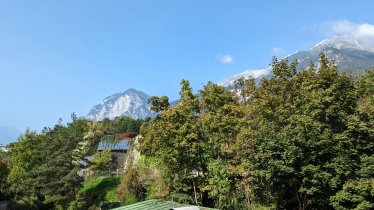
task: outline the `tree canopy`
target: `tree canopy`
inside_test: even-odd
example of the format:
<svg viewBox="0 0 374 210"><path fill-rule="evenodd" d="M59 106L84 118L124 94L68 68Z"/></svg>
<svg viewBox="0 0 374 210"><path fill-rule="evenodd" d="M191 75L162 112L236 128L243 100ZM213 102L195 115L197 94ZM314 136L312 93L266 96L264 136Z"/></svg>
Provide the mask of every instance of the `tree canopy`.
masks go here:
<svg viewBox="0 0 374 210"><path fill-rule="evenodd" d="M372 70L358 80L339 71L336 65L321 54L318 71L313 65L302 71L297 71L297 62L281 61L274 59L272 64L273 74L270 78L264 78L257 87L253 79L239 79L235 85L236 91L229 91L210 82L200 91L199 96L194 94L187 80L181 81L180 102L176 107L164 106L157 118L142 127L141 151L145 154L159 158L169 173L169 183L170 197L179 196L191 203L206 205L226 209L250 208L255 203L274 205L281 209L325 209L339 206L347 188L357 182L370 188L372 182L363 180L373 178L373 174L369 172L373 166L371 159L374 150L373 107L374 83ZM364 195L363 202L371 202L370 193ZM365 170L366 176L360 175Z"/></svg>
<svg viewBox="0 0 374 210"><path fill-rule="evenodd" d="M19 141L10 145L8 152L0 152L0 199L12 199L18 203L17 209L75 209L93 208L100 203L95 197L103 198L108 192L92 193L82 192L83 179L77 173L85 156L94 155L89 168L97 172L110 170L112 157L109 151L95 153L100 138L116 140L141 133L131 146L133 157L139 150L142 156L123 175L121 179L108 179L109 196L119 202L127 204L151 198L169 199L179 202L223 209L254 209L259 206L278 209L374 209L374 68L358 78L341 72L336 65L321 54L318 68L313 65L297 72L297 62L273 59L271 76L264 78L259 82L252 79L240 78L230 89L209 82L199 91L194 93L188 80L181 80L180 97L176 106L170 106L168 97L150 97L151 109L159 114L154 119L136 120L126 117L94 122L72 117L72 122L65 124L59 123L38 133L28 130L20 137ZM92 181L97 187L101 181Z"/></svg>

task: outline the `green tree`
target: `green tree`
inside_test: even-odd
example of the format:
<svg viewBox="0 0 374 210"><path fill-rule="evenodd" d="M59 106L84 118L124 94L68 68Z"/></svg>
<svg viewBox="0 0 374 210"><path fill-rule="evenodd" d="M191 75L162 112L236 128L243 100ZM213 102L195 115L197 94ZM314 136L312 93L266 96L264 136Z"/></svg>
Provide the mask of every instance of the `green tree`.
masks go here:
<svg viewBox="0 0 374 210"><path fill-rule="evenodd" d="M240 206L236 204L241 203L241 198L236 199L237 195L237 191L226 193L233 189L238 182L235 177L241 175L237 173L228 173L223 176L215 170L217 164L214 164L217 158L224 160L230 167L239 164L232 160L235 155L236 147L235 141L243 122L240 120L244 114L240 110L238 99L232 93L225 91L224 88L209 82L200 93L200 101L197 96L193 94L188 81L182 80L181 84L180 101L176 107L170 107L160 112L159 117L150 122L145 124L142 128L141 151L145 154L159 158L164 166L166 167L165 171L169 174L170 186L171 197L183 201L210 206L220 206L228 209ZM222 178L228 179L229 185L221 185L219 189L215 188L215 182L226 183ZM230 196L224 201L221 199L226 196ZM213 189L218 189L213 193L209 192ZM229 204L224 202L229 200Z"/></svg>
<svg viewBox="0 0 374 210"><path fill-rule="evenodd" d="M113 160L111 152L108 150L103 150L105 151L97 152L95 155L94 154L90 163L90 167L89 167L92 172L99 175L105 175L109 174L110 170L113 168L112 163Z"/></svg>
<svg viewBox="0 0 374 210"><path fill-rule="evenodd" d="M66 207L70 201L75 199L76 192L82 184L83 179L77 175L81 167L80 164L80 160L85 156L84 151L80 144L85 141L84 137L87 127L85 120L77 120L68 124L67 127L60 125L56 125L53 130L49 130L46 132L46 136L48 143L45 150L47 159L38 167L35 168L32 172L38 177L35 181L36 184L41 187L42 192L46 197L46 202L50 202L62 205Z"/></svg>
<svg viewBox="0 0 374 210"><path fill-rule="evenodd" d="M109 126L114 128L114 132L116 132L112 134L125 133L131 133L138 134L142 123L142 120L136 120L126 116L117 118L113 121L113 125L109 125Z"/></svg>
<svg viewBox="0 0 374 210"><path fill-rule="evenodd" d="M200 92L201 98L200 105L202 112L198 120L204 139L204 148L207 166L208 170L205 182L206 182L204 189L208 192L209 197L214 201L214 206L223 209L241 209L248 205L247 199L251 196L248 190L249 186L243 188L238 186L244 183L245 171L241 170L244 164L240 159L236 158L238 149L240 146L237 142L238 135L242 129L247 125L244 118L243 104L239 102L239 98L235 96L232 92L227 91L222 87L212 83L208 82Z"/></svg>
<svg viewBox="0 0 374 210"><path fill-rule="evenodd" d="M349 181L344 185L342 190L337 193L332 199L332 206L336 209L341 210L345 210L352 209L359 210L374 209L374 178L369 179L358 179Z"/></svg>
<svg viewBox="0 0 374 210"><path fill-rule="evenodd" d="M10 158L12 166L8 176L7 180L10 186L11 191L16 195L16 199L25 196L30 196L35 195L41 197L41 192L35 184L34 179L35 177L30 172L39 165L40 165L45 161L45 157L42 152L43 141L44 135L39 135L34 132L28 130L20 137L18 142L13 144L10 149Z"/></svg>
<svg viewBox="0 0 374 210"><path fill-rule="evenodd" d="M159 97L155 96L153 96L148 99L148 103L150 103L152 104L151 109L152 111L159 112L164 110L170 107L169 100L170 99L166 96Z"/></svg>
<svg viewBox="0 0 374 210"><path fill-rule="evenodd" d="M121 182L118 188L117 189L117 199L121 201L123 204L127 205L135 203L141 201L145 198L145 191L144 186L139 179L139 174L137 169L135 168L129 168L126 172L122 177Z"/></svg>
<svg viewBox="0 0 374 210"><path fill-rule="evenodd" d="M167 167L170 175L171 183L170 190L174 197L185 198L187 196L196 194L201 192L202 181L201 177L204 176L206 169L206 164L204 160L205 155L203 150L204 142L197 122L199 111L199 104L197 96L193 94L188 81L182 80L181 84L180 103L175 107L171 107L162 111L159 117L142 128L142 133L143 137L140 141L141 151L145 154L159 158L163 164ZM190 202L196 203L195 196L190 196ZM194 176L194 171L200 173Z"/></svg>
<svg viewBox="0 0 374 210"><path fill-rule="evenodd" d="M359 99L353 80L348 76L339 72L336 66L325 58L325 54L320 54L320 68L316 72L313 66L301 72L296 71L297 63L284 60L280 61L274 60L273 67L274 76L269 79L265 79L256 90L248 104L247 108L249 127L243 131L241 136L243 144L240 157L247 158L254 165L251 173L257 184L255 195L264 202L275 202L277 207L289 209L296 208L300 209L313 208L329 208L330 202L330 197L340 190L345 182L353 177L358 169L357 159L359 159L361 154L371 154L372 148L366 149L371 137L366 131L357 127L368 121L357 118L356 113L357 103Z"/></svg>
<svg viewBox="0 0 374 210"><path fill-rule="evenodd" d="M349 125L346 133L354 139L348 147L355 148L351 150L350 155L354 157L359 157L360 162L353 162L359 166L355 173L357 176L349 180L344 184L342 189L334 196L331 199L332 206L336 209L374 209L374 156L372 155L374 150L374 126L374 71L372 70L363 75L357 82L358 92L359 98L355 114L349 118Z"/></svg>
<svg viewBox="0 0 374 210"><path fill-rule="evenodd" d="M7 178L10 170L10 164L8 160L7 153L1 150L0 151L0 201L5 200L10 196L10 192L9 185L7 182Z"/></svg>
<svg viewBox="0 0 374 210"><path fill-rule="evenodd" d="M15 200L19 200L24 197L33 202L33 198L37 198L35 202L45 205L60 206L67 207L69 201L74 200L76 192L83 180L77 173L81 169L80 162L89 150L88 147L90 139L86 134L88 127L87 121L78 119L73 116L73 122L69 123L65 126L60 123L56 125L53 129L47 128L43 130L41 134L28 131L20 138L19 142L15 143L10 149L10 157L12 165L8 178L8 182L11 186L11 190L15 195Z"/></svg>

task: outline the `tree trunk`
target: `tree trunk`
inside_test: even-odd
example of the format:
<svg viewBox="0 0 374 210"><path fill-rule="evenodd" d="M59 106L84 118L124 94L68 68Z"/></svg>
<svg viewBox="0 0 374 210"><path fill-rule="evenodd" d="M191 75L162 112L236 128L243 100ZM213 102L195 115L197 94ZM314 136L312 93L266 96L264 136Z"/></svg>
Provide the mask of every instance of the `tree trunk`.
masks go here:
<svg viewBox="0 0 374 210"><path fill-rule="evenodd" d="M298 205L298 210L303 210L307 209L308 205L309 205L308 202L307 197L306 199L306 194L304 193L297 192L296 195L297 193Z"/></svg>

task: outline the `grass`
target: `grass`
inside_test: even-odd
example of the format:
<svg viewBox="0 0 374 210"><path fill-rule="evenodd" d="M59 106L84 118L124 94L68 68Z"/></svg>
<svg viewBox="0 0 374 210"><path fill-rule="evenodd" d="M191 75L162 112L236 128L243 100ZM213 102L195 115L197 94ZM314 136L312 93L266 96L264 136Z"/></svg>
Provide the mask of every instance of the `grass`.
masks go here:
<svg viewBox="0 0 374 210"><path fill-rule="evenodd" d="M83 209L93 206L99 206L100 202L111 201L116 201L116 190L120 182L120 177L102 177L86 181L83 186L78 192L76 201L74 205L80 205L82 210ZM78 209L77 207L74 208Z"/></svg>
<svg viewBox="0 0 374 210"><path fill-rule="evenodd" d="M89 195L103 197L110 199L113 199L115 196L115 191L120 182L120 177L106 177L102 178L98 178L90 180L84 183L83 189L79 190L78 195Z"/></svg>

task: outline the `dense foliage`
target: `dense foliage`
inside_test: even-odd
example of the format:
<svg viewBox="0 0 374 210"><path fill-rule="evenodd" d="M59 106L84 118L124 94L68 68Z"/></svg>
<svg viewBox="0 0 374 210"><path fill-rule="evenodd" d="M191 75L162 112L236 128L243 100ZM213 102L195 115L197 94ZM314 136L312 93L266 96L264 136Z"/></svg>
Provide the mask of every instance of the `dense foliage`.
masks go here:
<svg viewBox="0 0 374 210"><path fill-rule="evenodd" d="M11 196L10 195L9 186L7 182L7 177L9 173L10 170L9 165L9 161L7 156L5 152L1 150L0 151L0 201L3 200L4 200Z"/></svg>
<svg viewBox="0 0 374 210"><path fill-rule="evenodd" d="M150 157L142 156L137 160L135 165L127 171L122 177L121 182L116 192L117 199L125 205L130 204L149 199L163 199L167 198L168 190L168 185L167 180L163 177L164 169L160 164L158 160Z"/></svg>
<svg viewBox="0 0 374 210"><path fill-rule="evenodd" d="M239 209L252 208L255 204L274 205L279 209L327 209L331 208L346 209L356 208L361 209L372 207L372 181L373 177L374 127L373 115L374 101L374 72L370 71L358 80L338 71L340 70L321 53L318 71L313 65L301 72L296 71L297 63L293 62L273 60L273 77L262 80L257 87L253 79L240 79L235 85L237 95L209 82L198 95L194 95L187 80L181 82L180 102L176 107L170 107L167 102L160 103L157 99L153 109L161 111L157 118L143 126L141 132L143 137L140 142L141 153L158 158L167 172L169 198L181 201L225 209ZM351 200L359 195L360 201Z"/></svg>
<svg viewBox="0 0 374 210"><path fill-rule="evenodd" d="M12 199L12 208L17 209L67 209L72 201L75 201L73 206L83 204L75 200L81 201L84 196L84 208L94 205L99 206L99 200L93 203L85 198L94 197L90 195L85 196L84 192L80 189L83 185L84 179L77 173L83 168L89 168L94 176L107 175L112 166L112 158L110 152L104 151L101 153L96 153L97 144L101 138L108 137L113 141L117 133L126 132L131 136L139 131L142 121L124 117L118 118L112 121L106 120L99 122L95 122L79 119L73 113L71 122L65 125L60 122L52 128L45 128L39 133L27 130L20 138L18 142L12 143L9 147L9 152L5 154L0 153L0 187L0 199ZM104 178L99 186L106 186L107 180ZM92 160L87 162L86 156L93 156ZM112 197L115 198L115 188L112 190ZM120 179L115 179L117 180L114 188L118 185Z"/></svg>
<svg viewBox="0 0 374 210"><path fill-rule="evenodd" d="M182 80L179 103L171 107L167 97L150 97L151 109L159 113L157 117L143 121L124 117L96 122L78 119L73 115L72 122L64 126L61 122L52 128L46 128L40 133L26 131L17 142L9 146L9 153L0 152L0 199L12 199L14 209L85 209L108 208L153 198L164 199L222 209L255 209L259 206L280 209L374 209L374 69L358 77L353 77L340 72L336 66L321 53L318 69L312 65L301 71L296 71L297 63L274 59L272 64L273 74L256 84L254 79L240 79L228 89L209 82L195 95L187 80ZM135 136L140 132L140 136L131 143L129 156L133 162L121 178L101 177L107 175L114 163L110 151L95 152L100 139L111 141ZM83 167L88 167L92 175L85 180L76 173ZM88 166L81 165L86 156L92 156Z"/></svg>
<svg viewBox="0 0 374 210"><path fill-rule="evenodd" d="M120 182L120 177L107 177L103 178L99 177L101 178L97 178L90 180L88 180L84 183L82 188L78 192L76 196L76 200L70 204L69 209L74 210L78 210L95 209L100 206L101 201L115 201L115 191Z"/></svg>

